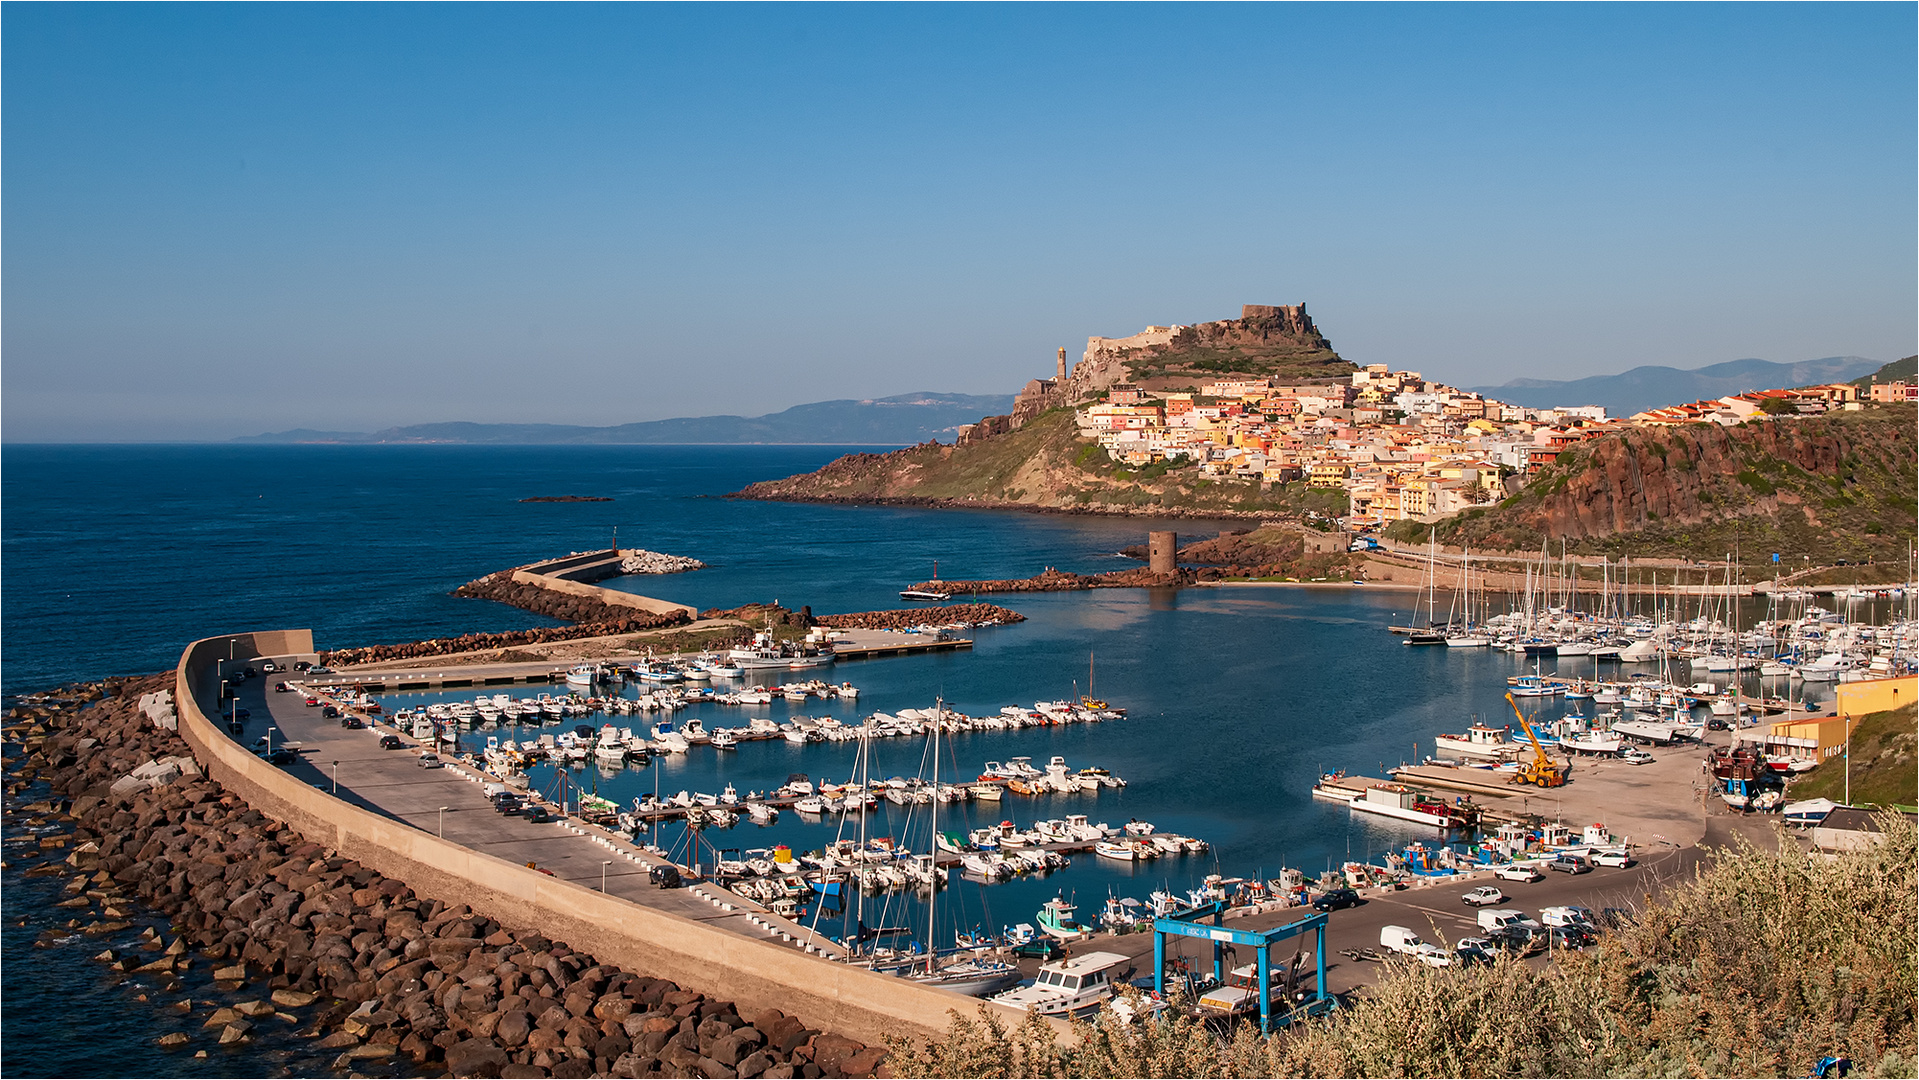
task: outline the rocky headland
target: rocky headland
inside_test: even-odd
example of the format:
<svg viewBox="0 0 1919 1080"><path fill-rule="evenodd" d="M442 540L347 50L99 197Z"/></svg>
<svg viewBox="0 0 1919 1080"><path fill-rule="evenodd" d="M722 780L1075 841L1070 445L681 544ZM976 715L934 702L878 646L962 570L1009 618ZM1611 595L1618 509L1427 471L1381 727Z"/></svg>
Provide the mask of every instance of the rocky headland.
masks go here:
<svg viewBox="0 0 1919 1080"><path fill-rule="evenodd" d="M419 897L407 884L355 863L250 806L201 772L186 742L141 711L140 695L173 687L171 673L67 688L39 703L16 706L5 715L7 818L34 826L40 838L30 851L11 846L8 867L32 877L65 878L70 927L53 947L84 948L134 932L133 944L92 953L94 960L154 988L145 998L156 1009L203 1020L160 1041L180 1052L266 1040L300 1040L333 1056L337 1072L373 1068L415 1075L527 1077L825 1077L873 1075L886 1051L814 1028L776 1009L744 1015L733 1004L677 984L605 964L531 928L508 926L452 898ZM165 917L167 930L131 929L147 910Z"/></svg>
<svg viewBox="0 0 1919 1080"><path fill-rule="evenodd" d="M1472 508L1432 525L1404 521L1388 532L1397 539L1423 543L1432 529L1441 544L1481 551L1537 552L1545 539L1566 540L1574 553L1720 559L1731 551L1780 553L1782 562L1849 560L1904 561L1918 507L1914 481L1919 455L1912 405L1878 405L1861 412L1756 420L1729 427L1707 423L1625 429L1570 449L1532 478L1520 492L1493 506Z"/></svg>

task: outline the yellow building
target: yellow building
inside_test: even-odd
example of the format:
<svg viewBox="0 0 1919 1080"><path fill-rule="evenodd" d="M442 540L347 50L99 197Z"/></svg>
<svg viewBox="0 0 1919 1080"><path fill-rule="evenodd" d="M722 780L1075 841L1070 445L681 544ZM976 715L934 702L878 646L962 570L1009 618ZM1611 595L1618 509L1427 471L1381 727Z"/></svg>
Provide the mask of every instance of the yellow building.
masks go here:
<svg viewBox="0 0 1919 1080"><path fill-rule="evenodd" d="M1861 718L1869 714L1890 710L1912 702L1919 696L1919 676L1838 683L1836 687L1836 715L1779 720L1771 723L1765 742L1766 747L1821 762L1842 754L1851 730Z"/></svg>
<svg viewBox="0 0 1919 1080"><path fill-rule="evenodd" d="M1341 487L1349 473L1348 467L1342 463L1317 463L1312 466L1310 473L1310 485L1315 487L1336 488Z"/></svg>

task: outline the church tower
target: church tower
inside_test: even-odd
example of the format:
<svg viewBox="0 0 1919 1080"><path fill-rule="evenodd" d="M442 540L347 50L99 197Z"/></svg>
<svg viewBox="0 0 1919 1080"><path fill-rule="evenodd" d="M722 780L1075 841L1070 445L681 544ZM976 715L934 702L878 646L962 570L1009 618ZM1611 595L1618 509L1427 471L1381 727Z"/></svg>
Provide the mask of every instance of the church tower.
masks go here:
<svg viewBox="0 0 1919 1080"><path fill-rule="evenodd" d="M1057 366L1056 385L1063 388L1067 378L1067 370L1066 351L1065 347L1059 347L1057 354Z"/></svg>

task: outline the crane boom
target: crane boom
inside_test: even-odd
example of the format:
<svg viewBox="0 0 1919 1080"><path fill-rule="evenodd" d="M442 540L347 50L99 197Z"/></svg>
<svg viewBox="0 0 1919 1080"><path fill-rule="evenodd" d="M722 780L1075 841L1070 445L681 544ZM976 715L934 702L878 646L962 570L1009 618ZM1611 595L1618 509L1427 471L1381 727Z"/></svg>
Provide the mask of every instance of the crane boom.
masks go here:
<svg viewBox="0 0 1919 1080"><path fill-rule="evenodd" d="M1519 708L1513 696L1509 691L1505 696L1522 728L1530 740L1535 753L1535 759L1512 778L1514 782L1532 783L1542 787L1553 787L1562 786L1566 780L1564 769L1550 760L1533 729Z"/></svg>

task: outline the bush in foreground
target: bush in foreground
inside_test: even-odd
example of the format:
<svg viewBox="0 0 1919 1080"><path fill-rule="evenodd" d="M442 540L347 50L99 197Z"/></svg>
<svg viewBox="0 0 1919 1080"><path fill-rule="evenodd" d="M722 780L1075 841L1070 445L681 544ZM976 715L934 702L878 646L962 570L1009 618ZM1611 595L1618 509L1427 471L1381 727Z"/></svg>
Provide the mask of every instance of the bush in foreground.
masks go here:
<svg viewBox="0 0 1919 1080"><path fill-rule="evenodd" d="M1071 1045L1055 1041L1051 1028L1035 1017L1010 1030L982 1009L978 1020L955 1014L946 1038L933 1043L895 1042L890 1067L900 1077L1461 1076L1803 1076L1825 1054L1849 1056L1859 1074L1912 1076L1915 1069L1915 990L1919 988L1919 852L1911 819L1889 813L1880 819L1883 842L1833 859L1807 854L1790 841L1771 854L1742 843L1718 853L1698 874L1641 913L1640 925L1607 935L1599 946L1541 967L1515 962L1448 970L1396 964L1356 1006L1264 1039L1248 1024L1223 1037L1199 1022L1180 1018L1128 1023L1110 1010L1075 1025Z"/></svg>

